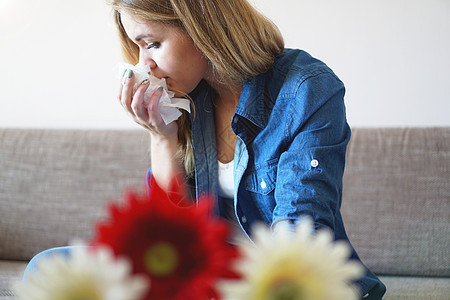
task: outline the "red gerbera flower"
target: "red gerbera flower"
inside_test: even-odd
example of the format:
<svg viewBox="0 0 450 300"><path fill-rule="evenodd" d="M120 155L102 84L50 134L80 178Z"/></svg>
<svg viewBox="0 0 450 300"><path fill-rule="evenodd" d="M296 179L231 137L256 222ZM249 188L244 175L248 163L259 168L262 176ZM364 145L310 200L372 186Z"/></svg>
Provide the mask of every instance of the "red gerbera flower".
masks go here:
<svg viewBox="0 0 450 300"><path fill-rule="evenodd" d="M233 246L226 242L230 234L230 230L226 222L214 217L211 213L213 202L212 198L201 198L197 206L193 205L187 206L179 186L175 186L175 191L169 195L160 188L152 178L149 195L129 192L124 206L111 205L110 212L110 219L97 225L97 236L94 240L93 244L109 245L117 256L127 256L132 262L134 273L147 274L151 282L150 293L144 298L160 300L190 299L194 300L215 298L219 298L214 286L217 281L222 278L236 278L237 274L232 269L231 263L237 256L237 250Z"/></svg>

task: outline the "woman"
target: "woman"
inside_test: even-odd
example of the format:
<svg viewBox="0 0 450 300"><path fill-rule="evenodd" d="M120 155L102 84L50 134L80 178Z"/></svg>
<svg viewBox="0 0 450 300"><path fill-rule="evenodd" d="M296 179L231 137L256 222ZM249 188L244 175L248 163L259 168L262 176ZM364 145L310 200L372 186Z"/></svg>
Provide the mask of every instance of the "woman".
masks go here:
<svg viewBox="0 0 450 300"><path fill-rule="evenodd" d="M158 102L162 92L158 91L146 99L145 91L150 84L144 82L135 90L135 76L131 70L125 71L119 95L120 102L130 116L150 132L152 169L150 174L163 189L168 189L171 179L182 176L192 186L196 198L205 193L213 193L219 196L217 202L217 213L236 225L237 232L251 237L251 225L258 221L263 221L275 230L281 222L295 224L301 215L312 215L317 228L326 227L334 231L336 239L347 239L340 211L342 184L346 147L350 137L350 129L346 121L344 102L344 85L326 65L303 51L284 48L282 36L276 27L245 0L126 0L113 0L111 4L125 57L132 65L140 62L150 67L152 76L166 79L168 88L180 96L188 96L193 102L194 114L184 113L179 120L165 125L158 110ZM367 270L366 276L358 282L365 299L381 299L386 288L371 271ZM352 258L359 259L354 250Z"/></svg>
<svg viewBox="0 0 450 300"><path fill-rule="evenodd" d="M159 93L152 94L148 108L142 105L148 83L140 86L133 95L134 77L131 71L126 72L119 98L122 105L135 121L149 130L151 137L152 175L160 186L167 189L171 178L182 174L193 183L196 197L209 192L219 195L217 208L218 214L236 224L238 229L250 236L251 225L257 221L263 221L275 230L280 222L295 223L300 215L307 214L314 218L317 228L326 227L333 230L337 239L347 240L340 211L342 184L346 146L351 136L345 113L343 84L326 65L302 51L285 49L281 35L275 26L257 11L245 0L200 0L196 1L176 0L144 0L128 1L114 0L112 4L124 54L131 64L140 62L150 66L152 75L166 79L169 88L180 95L187 94L193 100L195 112L165 126L158 111ZM386 288L373 273L367 270L367 274L359 283L366 299L381 299ZM352 258L359 259L355 251Z"/></svg>

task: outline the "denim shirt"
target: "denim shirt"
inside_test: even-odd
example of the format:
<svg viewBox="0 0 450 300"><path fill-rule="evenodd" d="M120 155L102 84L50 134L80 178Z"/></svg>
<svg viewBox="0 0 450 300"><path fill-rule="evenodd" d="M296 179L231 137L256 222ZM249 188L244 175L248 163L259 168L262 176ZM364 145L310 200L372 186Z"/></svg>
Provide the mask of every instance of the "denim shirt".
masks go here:
<svg viewBox="0 0 450 300"><path fill-rule="evenodd" d="M236 217L244 232L251 237L251 225L260 220L271 226L280 221L289 222L295 224L301 215L308 215L313 217L317 228L325 227L334 231L336 239L348 240L344 227L340 211L342 195L342 178L344 170L346 149L351 133L347 123L344 102L345 86L326 65L303 51L288 49L279 54L270 70L244 83L242 92L231 123L232 130L237 137L234 156L234 206ZM203 80L190 95L195 105L195 113L191 113L192 136L195 164L195 194L197 199L204 194L217 194L218 186L218 163L216 141L215 130L211 87ZM358 282L366 299L380 299L386 288L373 273L367 270L367 275ZM224 208L224 199L217 198L217 214L221 214ZM359 259L354 249L352 258Z"/></svg>

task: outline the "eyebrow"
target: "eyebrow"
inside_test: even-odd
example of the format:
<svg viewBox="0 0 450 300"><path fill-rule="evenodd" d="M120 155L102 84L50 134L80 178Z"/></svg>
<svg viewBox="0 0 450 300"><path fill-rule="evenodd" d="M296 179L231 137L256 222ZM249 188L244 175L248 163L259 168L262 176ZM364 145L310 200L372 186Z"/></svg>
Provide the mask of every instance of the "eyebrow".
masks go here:
<svg viewBox="0 0 450 300"><path fill-rule="evenodd" d="M152 37L154 36L151 34L140 34L142 35L138 35L135 39L137 42L141 41L143 38Z"/></svg>

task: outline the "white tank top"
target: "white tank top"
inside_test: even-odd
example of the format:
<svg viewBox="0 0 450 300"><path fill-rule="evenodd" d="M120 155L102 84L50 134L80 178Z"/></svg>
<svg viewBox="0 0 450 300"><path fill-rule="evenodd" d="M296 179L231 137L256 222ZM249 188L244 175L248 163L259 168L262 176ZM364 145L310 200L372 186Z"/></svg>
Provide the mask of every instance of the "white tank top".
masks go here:
<svg viewBox="0 0 450 300"><path fill-rule="evenodd" d="M218 162L218 192L219 196L226 198L233 199L234 197L234 178L233 174L234 164L234 160L224 164L219 161Z"/></svg>
<svg viewBox="0 0 450 300"><path fill-rule="evenodd" d="M234 161L224 164L218 161L218 192L219 196L225 198L224 201L223 211L221 213L224 217L229 223L232 229L232 235L230 238L229 242L233 244L241 243L247 239L247 238L238 221L235 214L234 205L234 178L233 174L234 166Z"/></svg>

